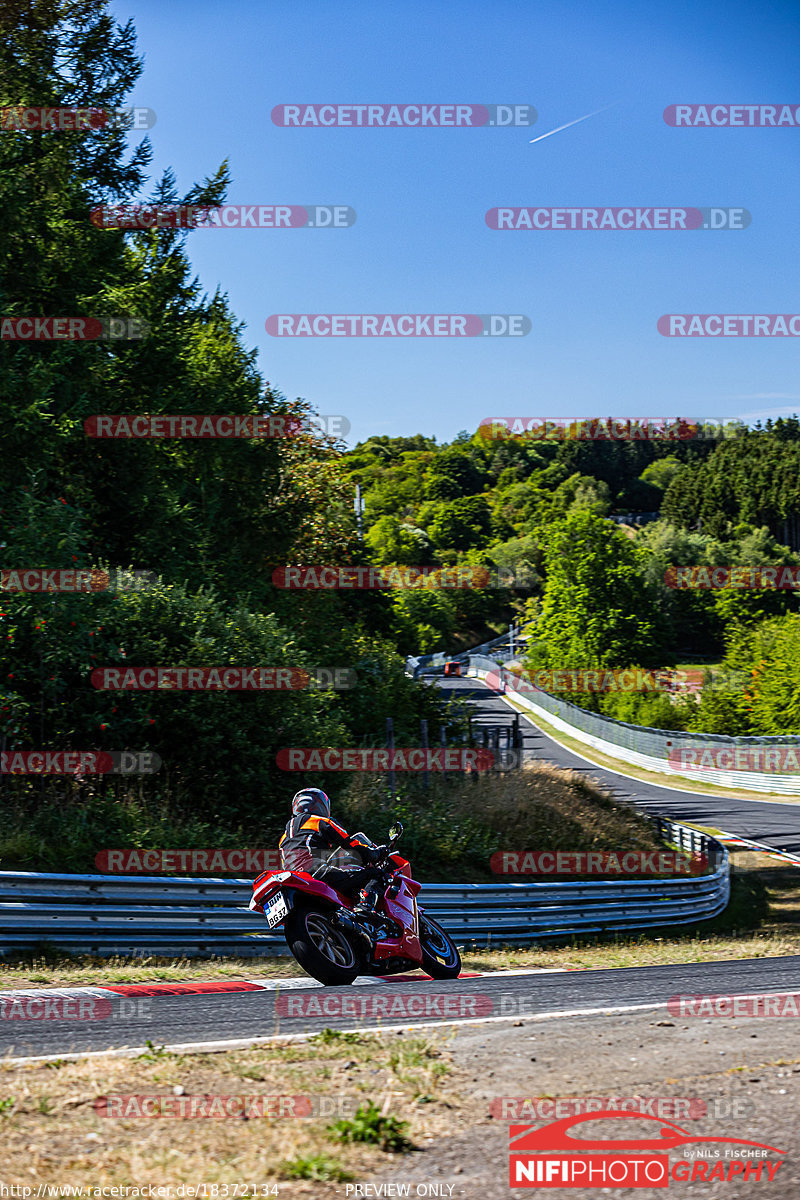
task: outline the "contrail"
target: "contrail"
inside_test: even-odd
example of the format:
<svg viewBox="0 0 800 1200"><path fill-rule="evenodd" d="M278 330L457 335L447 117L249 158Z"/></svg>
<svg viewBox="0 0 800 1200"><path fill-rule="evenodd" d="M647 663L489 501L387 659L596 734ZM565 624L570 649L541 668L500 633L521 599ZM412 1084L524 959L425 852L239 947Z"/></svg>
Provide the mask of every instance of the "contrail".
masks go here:
<svg viewBox="0 0 800 1200"><path fill-rule="evenodd" d="M579 123L613 107L619 102L612 104L569 122L549 132L534 139L531 139L529 144L542 140L575 124Z"/></svg>

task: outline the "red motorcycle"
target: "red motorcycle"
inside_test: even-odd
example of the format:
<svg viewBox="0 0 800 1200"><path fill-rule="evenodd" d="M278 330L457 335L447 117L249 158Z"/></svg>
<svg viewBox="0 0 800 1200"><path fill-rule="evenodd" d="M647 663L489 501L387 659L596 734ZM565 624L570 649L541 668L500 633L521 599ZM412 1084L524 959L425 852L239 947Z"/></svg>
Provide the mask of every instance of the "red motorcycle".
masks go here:
<svg viewBox="0 0 800 1200"><path fill-rule="evenodd" d="M307 973L325 985L348 985L359 975L389 975L420 967L434 979L457 978L462 968L459 951L445 930L416 903L421 884L412 879L409 862L392 851L404 831L399 821L390 830L386 854L377 864L382 870L383 896L374 914L354 913L356 901L305 871L267 871L254 880L250 910L263 913L271 930L283 925L285 937L292 954ZM372 848L376 846L361 835Z"/></svg>

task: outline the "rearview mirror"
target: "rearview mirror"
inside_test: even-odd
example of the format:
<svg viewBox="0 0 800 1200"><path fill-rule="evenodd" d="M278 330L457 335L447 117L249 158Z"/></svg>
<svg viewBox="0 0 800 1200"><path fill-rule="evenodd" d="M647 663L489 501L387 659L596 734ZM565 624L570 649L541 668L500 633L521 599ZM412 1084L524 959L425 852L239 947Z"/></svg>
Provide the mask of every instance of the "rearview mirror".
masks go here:
<svg viewBox="0 0 800 1200"><path fill-rule="evenodd" d="M399 839L403 832L404 827L400 821L396 821L390 828L389 833L390 840L394 842Z"/></svg>

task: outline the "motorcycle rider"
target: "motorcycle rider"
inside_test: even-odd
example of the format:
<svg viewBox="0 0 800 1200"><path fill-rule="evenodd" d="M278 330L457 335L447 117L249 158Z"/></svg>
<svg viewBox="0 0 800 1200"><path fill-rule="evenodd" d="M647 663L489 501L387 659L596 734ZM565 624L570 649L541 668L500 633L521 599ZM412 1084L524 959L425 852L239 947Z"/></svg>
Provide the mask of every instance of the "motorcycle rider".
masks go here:
<svg viewBox="0 0 800 1200"><path fill-rule="evenodd" d="M387 846L370 847L365 843L363 834L350 835L340 826L330 819L330 798L321 789L309 788L296 793L292 802L292 814L279 844L282 867L288 870L305 871L350 897L359 892L355 912L367 915L374 914L381 896L380 881L384 873L374 864L381 860L387 851ZM358 868L336 867L325 862L333 848L353 848L368 864Z"/></svg>

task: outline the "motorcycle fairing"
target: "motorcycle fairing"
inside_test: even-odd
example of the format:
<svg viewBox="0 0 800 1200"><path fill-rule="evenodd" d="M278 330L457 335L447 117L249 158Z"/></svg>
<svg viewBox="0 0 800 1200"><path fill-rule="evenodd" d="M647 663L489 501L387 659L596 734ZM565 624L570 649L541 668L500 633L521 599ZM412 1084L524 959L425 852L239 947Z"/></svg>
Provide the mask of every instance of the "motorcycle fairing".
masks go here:
<svg viewBox="0 0 800 1200"><path fill-rule="evenodd" d="M384 900L384 908L389 918L395 921L402 931L401 938L376 941L373 958L379 961L386 958L400 956L408 958L419 964L422 960L422 952L419 936L419 917L415 898L421 887L417 882L403 875L394 876L401 883L394 897L387 891Z"/></svg>
<svg viewBox="0 0 800 1200"><path fill-rule="evenodd" d="M283 870L278 872L272 871L265 872L254 881L252 898L248 907L253 911L263 912L263 902L271 894L279 890L297 889L306 894L312 894L333 904L348 907L352 906L352 899L304 871L295 872Z"/></svg>

